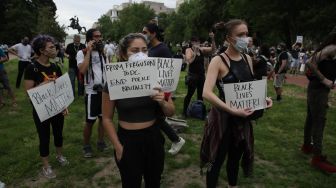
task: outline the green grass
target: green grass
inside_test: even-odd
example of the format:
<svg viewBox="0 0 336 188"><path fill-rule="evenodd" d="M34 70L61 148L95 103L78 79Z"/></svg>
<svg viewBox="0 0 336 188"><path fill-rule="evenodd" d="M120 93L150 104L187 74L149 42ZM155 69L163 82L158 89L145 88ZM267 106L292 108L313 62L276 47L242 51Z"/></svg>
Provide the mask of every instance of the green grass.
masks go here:
<svg viewBox="0 0 336 188"><path fill-rule="evenodd" d="M15 109L7 105L0 110L0 180L11 187L120 187L120 177L116 166L112 158L113 154L112 148L106 153L95 152L95 158L86 160L82 156L82 131L84 124L84 98L77 98L69 108L70 114L65 118L64 135L64 155L70 160L70 167L59 167L55 160L55 153L52 138L50 146L50 161L57 174L57 178L53 180L46 180L39 176L41 165L38 150L38 138L32 116L32 108L22 87L14 90L17 97L19 106ZM299 153L299 147L302 143L306 107L305 94L305 89L291 85L284 85L285 94L283 102L279 103L275 102L273 108L267 111L264 116L254 125L255 141L255 153L256 157L253 178L244 178L240 171L239 182L240 187L334 187L336 180L335 176L325 174L309 166L309 157ZM172 156L167 153L166 156L162 187L183 187L190 188L205 187L205 177L199 176L199 150L204 122L193 119L188 119L189 128L181 135L187 142L178 155ZM332 92L330 101L333 106L329 109L324 137L324 151L332 162L336 163L336 139L335 92ZM179 87L175 94L177 98L175 102L177 115L181 115L186 88L184 84L185 71L181 75ZM17 61L13 60L4 64L10 77L11 85L14 89L17 70ZM226 177L225 166L223 166L220 178L220 187L224 187L226 183ZM270 81L269 86L269 96L274 97L274 92ZM92 140L94 146L97 138L97 131L93 131ZM171 142L166 138L166 151L170 146ZM5 99L6 103L10 104L11 100Z"/></svg>

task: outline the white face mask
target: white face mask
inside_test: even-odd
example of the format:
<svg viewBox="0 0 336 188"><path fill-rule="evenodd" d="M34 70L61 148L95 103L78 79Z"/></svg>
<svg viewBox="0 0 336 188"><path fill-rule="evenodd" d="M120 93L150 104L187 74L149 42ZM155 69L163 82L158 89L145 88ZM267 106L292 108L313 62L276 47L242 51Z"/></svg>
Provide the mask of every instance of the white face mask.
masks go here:
<svg viewBox="0 0 336 188"><path fill-rule="evenodd" d="M138 53L133 54L129 56L128 61L131 62L139 61L144 59L148 58L148 55L147 54L142 52L138 52Z"/></svg>
<svg viewBox="0 0 336 188"><path fill-rule="evenodd" d="M243 53L245 49L246 51L248 44L248 37L237 37L236 40L236 44L233 45L236 50L242 53L242 51Z"/></svg>

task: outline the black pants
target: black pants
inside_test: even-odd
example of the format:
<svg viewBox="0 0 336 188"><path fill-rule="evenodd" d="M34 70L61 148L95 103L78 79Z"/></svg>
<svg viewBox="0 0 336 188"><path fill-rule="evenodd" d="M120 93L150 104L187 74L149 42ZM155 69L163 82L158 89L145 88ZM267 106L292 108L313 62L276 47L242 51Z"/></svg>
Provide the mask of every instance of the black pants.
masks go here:
<svg viewBox="0 0 336 188"><path fill-rule="evenodd" d="M26 68L30 63L29 61L19 61L18 64L18 73L16 83L16 88L20 88L21 80L24 72Z"/></svg>
<svg viewBox="0 0 336 188"><path fill-rule="evenodd" d="M191 81L188 84L188 89L187 94L184 100L183 115L187 116L186 115L187 109L190 103L192 97L196 90L197 88L197 100L203 100L202 93L203 95L203 90L205 78L204 77L200 77L200 78L195 79Z"/></svg>
<svg viewBox="0 0 336 188"><path fill-rule="evenodd" d="M171 142L179 142L179 137L172 127L166 122L164 117L163 117L159 119L158 122L159 125L161 130L165 133Z"/></svg>
<svg viewBox="0 0 336 188"><path fill-rule="evenodd" d="M36 128L38 133L39 139L39 148L40 156L43 157L47 157L49 154L50 133L50 124L52 127L54 139L54 143L55 147L62 147L63 145L63 138L62 134L64 122L64 117L61 113L53 117L48 119L43 122L40 122L39 118L36 112L37 111L33 111L33 116Z"/></svg>
<svg viewBox="0 0 336 188"><path fill-rule="evenodd" d="M304 128L304 144L308 145L313 143L313 151L315 155L322 155L322 148L323 134L325 126L327 111L328 96L330 91L330 89L326 87L317 81L310 81L307 92L307 113L306 120Z"/></svg>
<svg viewBox="0 0 336 188"><path fill-rule="evenodd" d="M120 141L123 146L123 152L121 160L116 162L120 172L122 183L123 188L141 188L142 177L144 178L145 186L147 188L156 188L160 187L161 175L163 171L164 167L164 138L161 133L158 125L154 125L148 128L139 130L125 130L119 126L118 131L118 137Z"/></svg>
<svg viewBox="0 0 336 188"><path fill-rule="evenodd" d="M229 185L234 186L238 185L237 184L239 168L239 162L242 156L244 148L244 141L241 141L237 146L234 142L232 130L228 125L227 129L224 134L221 142L218 149L216 158L214 163L211 169L207 173L206 180L207 188L215 188L217 185L219 175L221 168L222 165L225 159L226 155L228 156L226 168L227 176Z"/></svg>

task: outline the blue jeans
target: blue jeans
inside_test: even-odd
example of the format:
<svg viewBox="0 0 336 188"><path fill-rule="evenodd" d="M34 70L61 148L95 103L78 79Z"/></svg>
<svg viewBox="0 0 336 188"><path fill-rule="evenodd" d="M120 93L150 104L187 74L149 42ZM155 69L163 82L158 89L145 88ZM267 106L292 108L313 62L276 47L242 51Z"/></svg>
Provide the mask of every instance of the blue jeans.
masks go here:
<svg viewBox="0 0 336 188"><path fill-rule="evenodd" d="M70 67L68 71L70 79L72 86L74 97L75 95L75 82L77 77L77 86L78 96L82 96L84 93L84 87L83 82L82 84L79 78L79 74L78 69L71 68Z"/></svg>

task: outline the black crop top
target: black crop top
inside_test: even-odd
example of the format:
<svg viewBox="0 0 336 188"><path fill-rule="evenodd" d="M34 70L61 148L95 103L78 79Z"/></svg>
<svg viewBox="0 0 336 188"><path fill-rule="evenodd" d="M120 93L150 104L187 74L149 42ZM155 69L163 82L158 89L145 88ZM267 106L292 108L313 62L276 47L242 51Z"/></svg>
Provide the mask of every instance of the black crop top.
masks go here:
<svg viewBox="0 0 336 188"><path fill-rule="evenodd" d="M220 55L221 58L224 64L229 68L229 72L222 78L221 79L216 81L216 85L219 91L220 98L223 100L225 99L224 90L224 84L231 83L246 82L255 80L254 79L254 77L251 71L250 66L245 55L244 53L241 59L242 60L237 61L233 60L227 55L225 55L229 58L230 62L230 67L224 58Z"/></svg>
<svg viewBox="0 0 336 188"><path fill-rule="evenodd" d="M115 100L116 107L118 114L118 118L119 120L131 123L138 123L150 121L156 119L159 111L160 107L157 101L154 101L151 97L147 96L143 97L141 97L122 99ZM105 84L104 91L108 93L109 92L107 86L107 84Z"/></svg>

